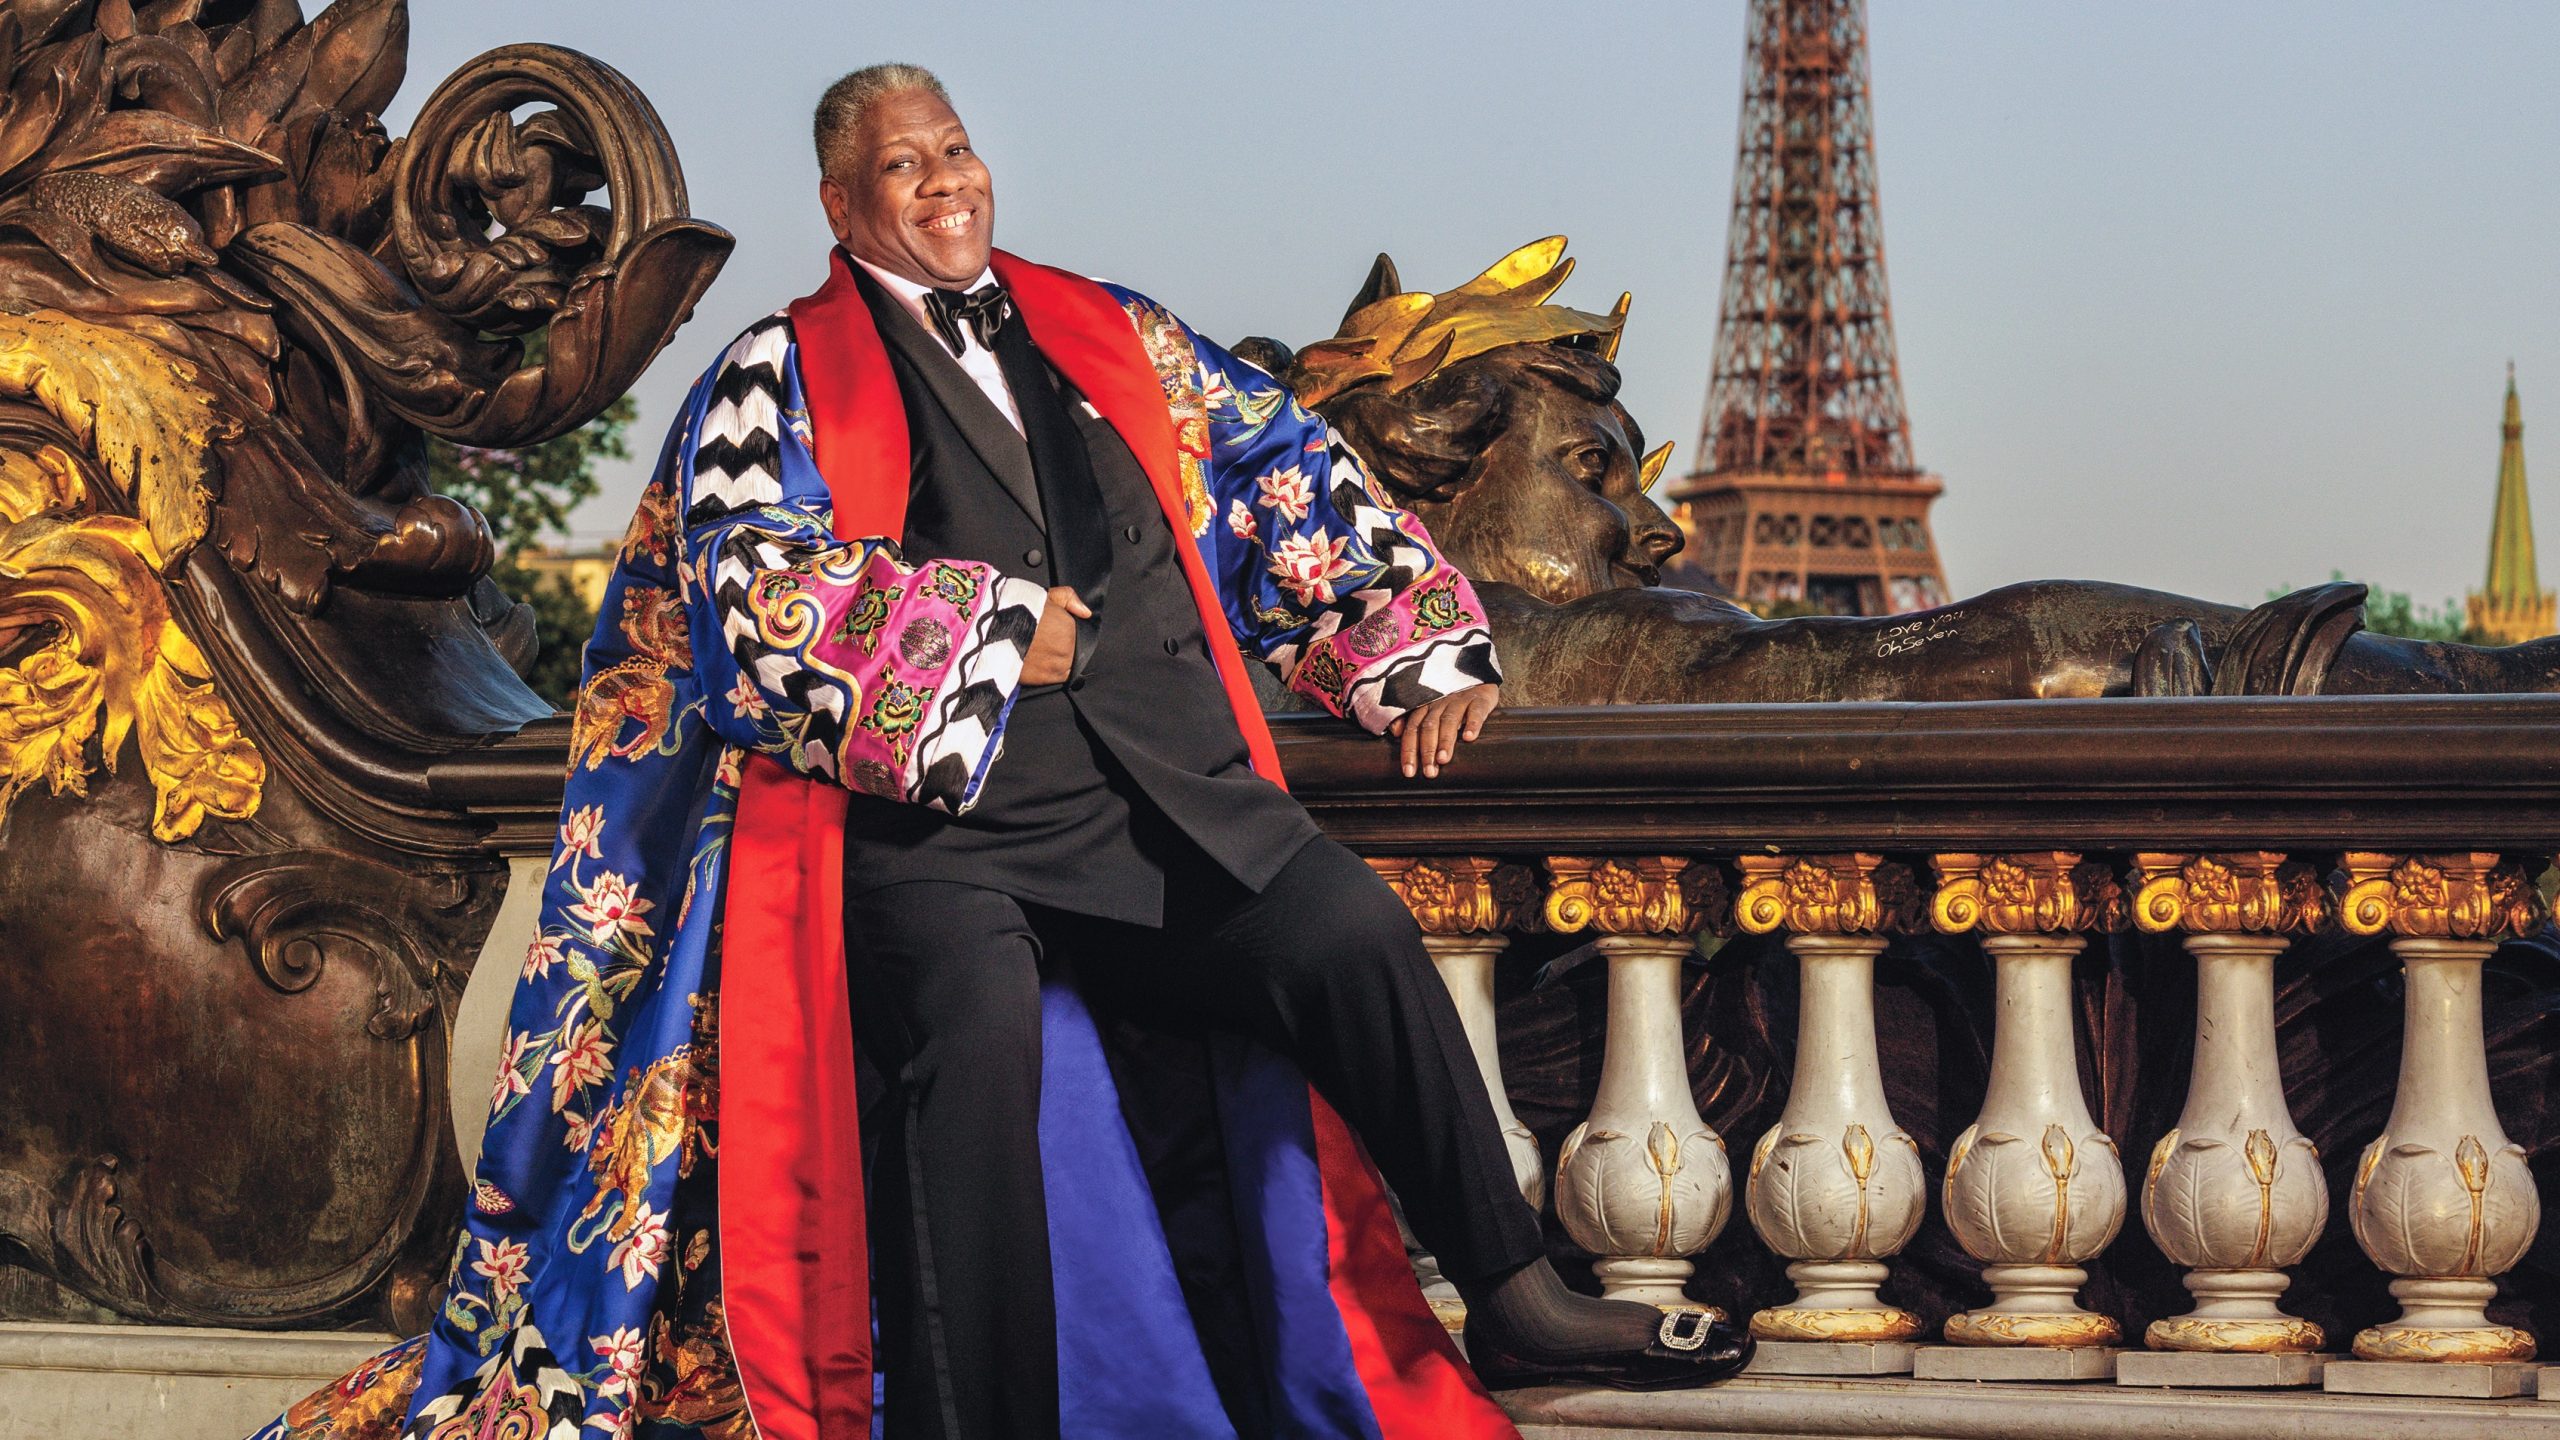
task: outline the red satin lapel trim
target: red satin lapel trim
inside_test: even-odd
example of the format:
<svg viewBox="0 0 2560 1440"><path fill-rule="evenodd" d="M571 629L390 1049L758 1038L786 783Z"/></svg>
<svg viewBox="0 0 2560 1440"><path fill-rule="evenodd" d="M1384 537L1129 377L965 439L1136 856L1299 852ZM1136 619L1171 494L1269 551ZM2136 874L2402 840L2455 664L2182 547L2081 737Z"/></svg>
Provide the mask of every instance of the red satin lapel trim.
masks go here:
<svg viewBox="0 0 2560 1440"><path fill-rule="evenodd" d="M1138 459L1176 536L1175 550L1206 634L1220 638L1233 633L1214 581L1194 540L1181 481L1174 428L1161 381L1126 310L1096 282L1054 268L1035 264L998 249L992 261L997 276L1013 294L1016 307L1040 351L1104 415ZM1256 772L1285 786L1276 753L1241 657L1234 645L1213 643L1209 647Z"/></svg>
<svg viewBox="0 0 2560 1440"><path fill-rule="evenodd" d="M854 1069L841 930L842 851L848 793L758 755L746 763L729 849L720 978L720 1252L728 1335L753 1423L763 1440L867 1440L871 1416L871 1298ZM790 307L816 462L827 482L839 538L902 535L911 466L903 403L874 323L840 252L824 288Z"/></svg>
<svg viewBox="0 0 2560 1440"><path fill-rule="evenodd" d="M797 347L803 393L811 425L813 457L829 488L834 508L834 533L841 539L902 536L911 475L910 442L903 405L884 345L852 273L852 263L841 249L831 254L829 279L819 291L788 306Z"/></svg>

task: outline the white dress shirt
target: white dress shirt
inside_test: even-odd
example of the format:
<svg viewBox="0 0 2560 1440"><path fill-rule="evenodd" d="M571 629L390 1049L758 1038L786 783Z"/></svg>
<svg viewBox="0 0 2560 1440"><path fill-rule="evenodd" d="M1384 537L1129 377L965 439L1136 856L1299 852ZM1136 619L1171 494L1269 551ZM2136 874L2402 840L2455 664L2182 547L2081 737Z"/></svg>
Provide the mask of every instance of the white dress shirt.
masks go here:
<svg viewBox="0 0 2560 1440"><path fill-rule="evenodd" d="M1018 409L995 354L978 343L968 325L959 327L963 348L957 362L1019 433L1023 428ZM852 257L941 344L923 297L929 288L883 269L857 257ZM960 289L970 293L995 281L990 268Z"/></svg>

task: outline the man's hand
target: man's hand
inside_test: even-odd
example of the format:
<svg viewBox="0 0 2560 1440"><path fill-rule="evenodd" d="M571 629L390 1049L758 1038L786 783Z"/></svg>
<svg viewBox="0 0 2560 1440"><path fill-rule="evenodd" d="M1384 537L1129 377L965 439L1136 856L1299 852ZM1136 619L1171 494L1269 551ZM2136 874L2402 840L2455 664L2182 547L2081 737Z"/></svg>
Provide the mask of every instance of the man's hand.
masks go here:
<svg viewBox="0 0 2560 1440"><path fill-rule="evenodd" d="M1076 621L1092 618L1093 613L1072 587L1055 586L1048 589L1048 602L1042 613L1021 672L1022 685L1049 685L1064 682L1071 674L1076 642Z"/></svg>
<svg viewBox="0 0 2560 1440"><path fill-rule="evenodd" d="M1404 714L1389 726L1389 733L1400 739L1403 775L1437 777L1442 766L1450 762L1460 741L1474 741L1500 702L1498 685L1483 684L1436 699Z"/></svg>

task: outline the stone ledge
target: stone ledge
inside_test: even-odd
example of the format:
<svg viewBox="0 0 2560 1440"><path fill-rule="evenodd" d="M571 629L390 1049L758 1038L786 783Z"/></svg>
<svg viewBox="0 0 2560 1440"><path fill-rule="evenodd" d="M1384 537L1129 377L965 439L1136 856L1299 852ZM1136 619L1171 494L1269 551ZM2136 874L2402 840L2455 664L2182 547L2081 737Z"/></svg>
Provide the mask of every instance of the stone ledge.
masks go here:
<svg viewBox="0 0 2560 1440"><path fill-rule="evenodd" d="M241 1440L301 1397L342 1375L395 1340L391 1335L354 1332L251 1332L207 1328L54 1325L0 1321L0 1440Z"/></svg>
<svg viewBox="0 0 2560 1440"><path fill-rule="evenodd" d="M1514 1391L1502 1399L1527 1440L1672 1440L1704 1434L1737 1440L2048 1440L2060 1435L2085 1440L2314 1440L2472 1440L2494 1433L2501 1440L2560 1440L2560 1408L2535 1401L2455 1401L2301 1393L2124 1390L2112 1384L2038 1384L2030 1386L1881 1379L1839 1381L1745 1377L1708 1390L1646 1394L1563 1388Z"/></svg>

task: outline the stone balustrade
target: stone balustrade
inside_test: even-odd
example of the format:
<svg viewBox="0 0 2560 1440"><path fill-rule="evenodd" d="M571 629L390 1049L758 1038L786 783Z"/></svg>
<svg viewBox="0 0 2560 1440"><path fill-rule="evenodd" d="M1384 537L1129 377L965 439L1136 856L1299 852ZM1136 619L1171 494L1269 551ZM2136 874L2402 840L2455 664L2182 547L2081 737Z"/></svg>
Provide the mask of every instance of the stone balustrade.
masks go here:
<svg viewBox="0 0 2560 1440"><path fill-rule="evenodd" d="M1487 855L1372 859L1416 912L1457 996L1508 1135L1529 1136L1510 1106L1494 1035L1495 961L1513 933L1590 938L1607 982L1598 1079L1586 1117L1563 1139L1554 1164L1554 1215L1610 1295L1666 1303L1710 1287L1692 1272L1734 1208L1725 1141L1699 1112L1691 1065L1716 1037L1683 1038L1684 976L1703 963L1701 938L1779 935L1796 972L1793 1058L1782 1110L1750 1150L1740 1205L1796 1293L1743 1296L1769 1372L2021 1380L2123 1377L2131 1384L2280 1386L2492 1396L2519 1392L2535 1338L2486 1314L2501 1276L2525 1254L2539 1220L2535 1177L2500 1125L2483 1043L2482 968L2502 940L2538 931L2546 913L2524 865L2495 853L2133 851L2116 854L2029 852ZM2397 1089L2357 1168L2347 1206L2354 1237L2402 1309L2353 1337L2353 1362L2326 1356L2323 1328L2282 1308L2290 1275L2322 1235L2331 1208L2319 1152L2291 1115L2279 1061L2277 959L2297 941L2382 938L2400 963L2405 1013ZM2193 1308L2152 1319L2129 1355L2117 1320L2080 1302L2088 1264L2124 1238L2131 1176L2084 1087L2076 965L2094 936L2176 935L2193 964L2192 1049L2182 1108L2139 1175L2142 1234L2181 1275ZM1889 1107L1876 1038L1875 975L1901 938L1977 943L1992 973L1991 1055L1978 1111L1931 1166ZM1932 1346L1922 1316L1884 1297L1892 1261L1927 1223L1927 1169L1938 1170L1938 1222L1977 1265L1989 1301L1946 1317ZM1533 1142L1517 1161L1525 1193L1538 1194Z"/></svg>
<svg viewBox="0 0 2560 1440"><path fill-rule="evenodd" d="M2303 1387L2449 1397L2433 1434L2461 1434L2530 1384L2533 1335L2558 1299L2531 1166L2560 1136L2560 960L2532 882L2560 847L2560 696L2460 696L1609 708L1506 712L1435 782L1401 777L1388 750L1322 717L1278 717L1273 729L1292 788L1326 832L1366 856L1413 910L1474 1045L1521 1183L1612 1294L1705 1301L1749 1317L1765 1371L1875 1379L1874 1401L1817 1387L1644 1398L1648 1426L1761 1402L1898 1415L1924 1390L1894 1375L2093 1380L2128 1386ZM539 870L555 831L564 721L432 765L426 790L484 821L491 850ZM2091 1391L2021 1388L2013 1421L1963 1434L2051 1434L2062 1400L2091 1421ZM2421 1411L2315 1394L2347 1435ZM2220 1435L2315 1423L2281 1407L2227 1412ZM502 923L482 969L503 981L525 941ZM2171 1412L2125 1391L2112 1434Z"/></svg>

